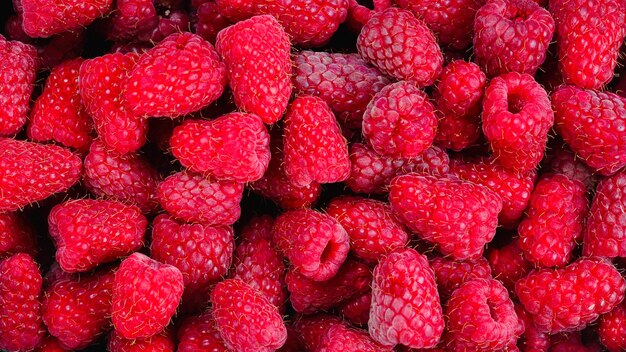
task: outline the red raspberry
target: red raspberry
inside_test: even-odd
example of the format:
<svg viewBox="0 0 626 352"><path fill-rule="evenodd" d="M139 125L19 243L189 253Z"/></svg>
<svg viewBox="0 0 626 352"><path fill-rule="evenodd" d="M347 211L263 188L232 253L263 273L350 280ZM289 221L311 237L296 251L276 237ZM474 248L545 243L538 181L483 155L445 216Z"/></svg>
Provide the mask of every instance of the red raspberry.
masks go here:
<svg viewBox="0 0 626 352"><path fill-rule="evenodd" d="M87 189L96 196L102 196L122 202L138 206L144 212L150 212L158 206L156 198L156 189L160 176L155 168L144 158L137 154L121 154L107 149L102 140L96 140L92 144L84 161L85 174L83 180Z"/></svg>
<svg viewBox="0 0 626 352"><path fill-rule="evenodd" d="M145 143L148 125L145 119L134 115L126 108L122 92L123 83L138 57L135 53L124 54L114 53L84 61L80 68L80 78L79 82L82 101L87 111L93 119L96 130L102 141L109 149L122 154L135 152Z"/></svg>
<svg viewBox="0 0 626 352"><path fill-rule="evenodd" d="M109 337L108 346L108 352L173 352L177 349L172 335L170 332L166 331L151 336L146 338L130 339L126 339L120 335L120 333L114 330Z"/></svg>
<svg viewBox="0 0 626 352"><path fill-rule="evenodd" d="M622 5L619 1L591 0L551 0L548 7L554 17L556 24L556 39L558 50L560 70L566 83L574 84L583 88L598 89L611 80L619 53L620 46L625 36L624 25L625 17Z"/></svg>
<svg viewBox="0 0 626 352"><path fill-rule="evenodd" d="M375 264L381 257L405 246L408 240L409 235L402 226L394 217L388 204L372 199L349 196L334 198L328 205L326 210L327 214L335 218L347 232L350 239L350 246L357 257Z"/></svg>
<svg viewBox="0 0 626 352"><path fill-rule="evenodd" d="M586 344L582 342L582 337L580 332L571 332L557 335L553 335L551 339L550 352L600 352L604 351L602 347L595 341Z"/></svg>
<svg viewBox="0 0 626 352"><path fill-rule="evenodd" d="M536 326L543 331L552 333L581 330L588 324L596 320L599 315L609 312L622 301L626 287L626 282L615 268L608 262L591 259L581 259L563 268L557 269L542 269L533 271L527 276L519 280L516 284L515 290L520 301L528 312L532 314Z"/></svg>
<svg viewBox="0 0 626 352"><path fill-rule="evenodd" d="M261 179L270 161L269 135L261 119L257 115L234 112L220 117L214 120L188 120L174 129L170 142L173 155L185 166L194 171L210 175L219 180L231 180L243 183Z"/></svg>
<svg viewBox="0 0 626 352"><path fill-rule="evenodd" d="M552 38L555 28L554 20L549 12L531 0L493 0L488 2L477 11L474 23L474 51L477 61L489 76L497 76L509 72L525 73L533 75L545 60L548 47Z"/></svg>
<svg viewBox="0 0 626 352"><path fill-rule="evenodd" d="M248 241L252 242L258 239L264 239L268 241L272 242L273 238L273 234L272 232L274 224L274 219L268 215L254 216L241 230L238 238L242 241Z"/></svg>
<svg viewBox="0 0 626 352"><path fill-rule="evenodd" d="M622 127L626 118L626 108L625 100L616 94L593 91L571 86L563 86L552 93L552 99L556 121L556 128L563 139L582 160L595 171L603 175L609 175L613 174L626 165L626 132Z"/></svg>
<svg viewBox="0 0 626 352"><path fill-rule="evenodd" d="M517 315L524 325L524 332L518 341L517 345L522 352L535 352L548 351L550 346L550 335L539 330L535 325L530 314L519 304L515 304L515 310Z"/></svg>
<svg viewBox="0 0 626 352"><path fill-rule="evenodd" d="M124 259L115 274L112 303L112 320L116 333L127 339L144 338L155 335L164 329L174 314L182 296L184 287L182 274L176 267L158 262L138 252Z"/></svg>
<svg viewBox="0 0 626 352"><path fill-rule="evenodd" d="M374 269L372 287L372 304L370 309L369 332L373 339L386 346L393 346L400 344L415 348L431 348L438 344L444 328L442 311L434 275L426 257L409 248L393 253L382 259Z"/></svg>
<svg viewBox="0 0 626 352"><path fill-rule="evenodd" d="M42 323L40 308L41 306L40 300L42 284L42 278L37 264L28 254L20 253L0 261L0 349L14 351L27 351L36 347L44 336L45 328Z"/></svg>
<svg viewBox="0 0 626 352"><path fill-rule="evenodd" d="M42 304L42 310L43 320L47 327L50 334L58 338L62 347L72 350L85 348L110 328L111 302L114 277L113 271L106 271L87 276L62 278L56 281L46 289Z"/></svg>
<svg viewBox="0 0 626 352"><path fill-rule="evenodd" d="M626 303L623 303L614 308L612 311L600 317L598 327L598 334L601 342L610 352L618 352L626 349Z"/></svg>
<svg viewBox="0 0 626 352"><path fill-rule="evenodd" d="M29 254L32 258L36 256L38 249L34 234L31 225L21 213L13 212L8 212L6 213L0 213L0 258L8 257L21 252Z"/></svg>
<svg viewBox="0 0 626 352"><path fill-rule="evenodd" d="M438 245L443 254L450 255L455 259L460 260L476 258L482 255L485 244L493 239L497 225L497 215L503 206L499 196L494 192L483 186L451 178L438 178L431 176L410 174L395 178L391 183L389 198L392 210L396 217L422 238Z"/></svg>
<svg viewBox="0 0 626 352"><path fill-rule="evenodd" d="M343 352L348 351L371 352L391 352L394 350L380 344L375 341L364 331L350 328L342 324L337 324L330 327L323 336L316 350L318 352Z"/></svg>
<svg viewBox="0 0 626 352"><path fill-rule="evenodd" d="M500 248L490 250L487 257L492 270L492 276L496 279L502 282L506 288L513 293L516 282L527 275L532 270L533 266L525 257L520 245L519 238L515 238L508 244Z"/></svg>
<svg viewBox="0 0 626 352"><path fill-rule="evenodd" d="M84 59L78 58L61 64L52 70L42 94L36 100L31 113L27 131L30 139L38 142L55 141L65 146L74 148L80 151L86 151L92 141L91 132L93 128L93 122L81 102L79 87L79 70Z"/></svg>
<svg viewBox="0 0 626 352"><path fill-rule="evenodd" d="M125 99L131 111L140 116L158 116L177 117L197 111L207 106L221 95L226 82L225 68L213 46L197 35L183 32L171 35L141 56L139 60L131 71L123 89ZM164 75L163 72L172 72L172 75Z"/></svg>
<svg viewBox="0 0 626 352"><path fill-rule="evenodd" d="M529 202L537 175L536 171L532 170L521 174L508 170L504 168L491 159L477 159L467 162L457 159L452 159L450 165L450 173L460 178L486 187L496 193L501 197L503 206L499 216L500 225L506 228L515 228L522 216Z"/></svg>
<svg viewBox="0 0 626 352"><path fill-rule="evenodd" d="M342 135L334 115L328 106L322 99L312 96L300 96L293 101L288 110L285 120L283 147L284 154L285 172L292 184L302 187L310 184L314 181L321 183L330 183L343 181L349 176L350 164L346 139Z"/></svg>
<svg viewBox="0 0 626 352"><path fill-rule="evenodd" d="M17 41L8 41L0 34L0 79L3 83L0 87L0 104L3 108L0 112L0 135L14 135L18 133L26 122L28 110L36 74L36 68L37 64L36 60L37 54L34 47Z"/></svg>
<svg viewBox="0 0 626 352"><path fill-rule="evenodd" d="M217 284L211 294L211 301L213 305L213 315L219 331L228 348L242 352L269 352L274 351L283 345L287 338L287 331L277 307L273 305L261 294L243 281L236 279L228 279Z"/></svg>
<svg viewBox="0 0 626 352"><path fill-rule="evenodd" d="M368 105L363 116L363 135L376 152L382 155L397 158L413 158L419 156L425 150L432 145L437 130L437 118L434 112L434 108L427 95L417 88L412 82L402 81L387 86L375 95Z"/></svg>
<svg viewBox="0 0 626 352"><path fill-rule="evenodd" d="M582 183L586 189L591 189L595 184L595 179L590 168L568 148L564 146L563 148L556 149L548 166L547 172L562 174L566 176L571 180L576 180Z"/></svg>
<svg viewBox="0 0 626 352"><path fill-rule="evenodd" d="M293 82L297 93L319 96L329 105L339 120L344 126L352 128L361 128L363 113L368 103L377 92L390 83L390 80L383 75L375 68L371 67L357 54L349 54L305 51L301 51L294 56L294 75Z"/></svg>
<svg viewBox="0 0 626 352"><path fill-rule="evenodd" d="M51 145L44 145L0 137L0 162L0 212L13 211L46 198L53 194L66 191L79 180L82 172L82 163L80 158L67 149Z"/></svg>
<svg viewBox="0 0 626 352"><path fill-rule="evenodd" d="M199 222L209 225L231 225L240 218L240 204L243 194L244 188L243 184L231 181L212 181L199 174L188 172L179 172L171 175L158 185L157 192L157 198L162 207L173 216L187 222Z"/></svg>
<svg viewBox="0 0 626 352"><path fill-rule="evenodd" d="M351 164L350 176L346 181L347 186L356 193L385 193L392 179L396 176L413 172L432 174L438 176L446 175L449 171L449 158L445 150L433 145L424 151L423 154L415 158L407 159L395 159L379 155L367 145L359 143L352 143L349 148Z"/></svg>
<svg viewBox="0 0 626 352"><path fill-rule="evenodd" d="M290 43L289 38L275 18L268 15L254 17L226 28L218 33L216 41L216 49L222 57L226 66L226 71L235 102L238 108L246 112L256 114L262 119L264 123L271 124L279 120L285 112L292 91L291 76L292 62L290 58Z"/></svg>
<svg viewBox="0 0 626 352"><path fill-rule="evenodd" d="M554 116L547 93L530 75L511 72L492 79L485 93L482 118L484 134L489 142L497 162L508 169L518 172L525 172L535 169L538 164L543 157L549 131L554 121Z"/></svg>
<svg viewBox="0 0 626 352"><path fill-rule="evenodd" d="M480 257L474 260L456 261L450 259L439 257L430 260L430 265L434 272L440 297L442 301L446 301L456 289L466 282L475 279L491 279L491 269L488 262L484 257Z"/></svg>
<svg viewBox="0 0 626 352"><path fill-rule="evenodd" d="M346 258L349 250L349 239L348 235L341 225L331 216L309 209L286 211L276 219L273 230L273 238L275 242L296 269L304 276L316 281L322 281L330 279L335 275Z"/></svg>
<svg viewBox="0 0 626 352"><path fill-rule="evenodd" d="M523 322L519 319L506 289L499 281L491 279L474 279L463 284L453 293L446 305L446 313L448 325L448 333L455 351L475 350L480 351L499 351L504 349L508 346L514 345L524 330Z"/></svg>
<svg viewBox="0 0 626 352"><path fill-rule="evenodd" d="M45 338L44 338L38 346L34 351L35 352L70 352L70 351L62 347L59 341L55 337L49 336Z"/></svg>
<svg viewBox="0 0 626 352"><path fill-rule="evenodd" d="M135 37L144 37L149 35L156 27L159 21L158 13L153 0L116 0L116 8L110 18L110 28L107 28L107 37L112 40L129 40Z"/></svg>
<svg viewBox="0 0 626 352"><path fill-rule="evenodd" d="M85 1L63 0L20 0L21 14L23 21L23 30L31 37L46 37L63 32L75 30L79 29L88 25L97 18L104 16L109 12L113 0L93 0Z"/></svg>
<svg viewBox="0 0 626 352"><path fill-rule="evenodd" d="M56 244L57 249L56 258L63 270L67 272L79 272L91 270L99 265L129 254L142 247L147 221L138 208L113 201L84 199L66 201L54 207L49 215L48 221L50 234Z"/></svg>
<svg viewBox="0 0 626 352"><path fill-rule="evenodd" d="M178 329L178 343L177 352L229 352L217 329L215 322L212 315L212 311L207 311L199 315L188 317L181 323Z"/></svg>
<svg viewBox="0 0 626 352"><path fill-rule="evenodd" d="M361 294L347 300L340 305L340 312L344 319L355 325L362 326L367 326L369 319L369 312L371 304L372 293L368 290L367 292Z"/></svg>
<svg viewBox="0 0 626 352"><path fill-rule="evenodd" d="M460 60L455 60L446 66L441 73L434 95L437 115L439 120L435 141L441 146L458 151L476 143L480 136L479 115L481 108L480 104L486 85L486 76L476 64Z"/></svg>
<svg viewBox="0 0 626 352"><path fill-rule="evenodd" d="M369 266L353 260L347 260L341 267L335 276L325 281L316 281L308 278L296 271L289 271L286 276L287 287L290 293L290 302L296 312L306 314L310 314L331 309L352 297L368 290L372 277Z"/></svg>
<svg viewBox="0 0 626 352"><path fill-rule="evenodd" d="M294 324L294 328L301 338L304 345L307 351L316 351L322 339L329 328L335 325L340 325L345 323L338 317L324 314L319 314L317 315L300 317Z"/></svg>
<svg viewBox="0 0 626 352"><path fill-rule="evenodd" d="M217 2L208 1L199 5L196 10L195 15L192 22L194 26L193 28L195 33L211 43L215 43L218 32L232 24L219 10Z"/></svg>
<svg viewBox="0 0 626 352"><path fill-rule="evenodd" d="M357 48L360 55L367 61L371 63L388 76L401 80L411 80L419 87L429 86L434 83L441 71L443 60L443 56L434 36L428 27L409 12L395 8L391 8L375 13L363 28L357 40Z"/></svg>

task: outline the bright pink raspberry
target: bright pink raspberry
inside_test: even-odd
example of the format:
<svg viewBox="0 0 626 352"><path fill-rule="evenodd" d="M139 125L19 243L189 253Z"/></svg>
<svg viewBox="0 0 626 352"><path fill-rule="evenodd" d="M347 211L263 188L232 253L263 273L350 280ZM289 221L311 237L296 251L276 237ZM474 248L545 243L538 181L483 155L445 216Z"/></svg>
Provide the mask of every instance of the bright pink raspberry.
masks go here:
<svg viewBox="0 0 626 352"><path fill-rule="evenodd" d="M601 342L610 352L618 352L626 349L626 303L623 302L610 312L600 317L598 327L598 334Z"/></svg>
<svg viewBox="0 0 626 352"><path fill-rule="evenodd" d="M273 239L298 272L307 277L317 281L328 280L335 275L346 258L349 250L349 239L348 235L341 225L332 217L314 210L306 209L286 211L276 219L273 229Z"/></svg>
<svg viewBox="0 0 626 352"><path fill-rule="evenodd" d="M23 30L31 37L48 37L55 34L79 29L88 25L98 18L105 16L109 11L113 0L92 0L86 1L64 0L19 0L20 12L23 22Z"/></svg>
<svg viewBox="0 0 626 352"><path fill-rule="evenodd" d="M582 183L587 189L591 189L595 184L596 180L590 168L566 146L562 146L564 147L556 149L549 163L547 172L566 175L570 180L576 180Z"/></svg>
<svg viewBox="0 0 626 352"><path fill-rule="evenodd" d="M212 311L208 310L202 314L188 317L181 322L177 333L178 341L177 352L199 352L203 351L212 352L229 352L217 329L213 316Z"/></svg>
<svg viewBox="0 0 626 352"><path fill-rule="evenodd" d="M482 128L497 162L506 168L516 172L525 172L535 169L543 157L549 131L554 121L554 115L546 92L530 75L512 72L496 77L490 83L483 98Z"/></svg>
<svg viewBox="0 0 626 352"><path fill-rule="evenodd" d="M17 41L8 41L0 34L0 79L3 83L0 87L0 104L3 108L0 112L0 135L14 135L18 133L27 121L27 116L32 92L36 75L37 57L37 52L33 46Z"/></svg>
<svg viewBox="0 0 626 352"><path fill-rule="evenodd" d="M371 352L392 352L393 349L382 345L373 340L365 331L354 329L342 324L337 324L330 327L323 335L316 351L321 352L343 352L348 351Z"/></svg>
<svg viewBox="0 0 626 352"><path fill-rule="evenodd" d="M127 339L121 336L115 329L110 335L107 346L109 352L174 352L176 349L174 338L169 331L164 331L146 338Z"/></svg>
<svg viewBox="0 0 626 352"><path fill-rule="evenodd" d="M533 266L525 257L520 245L519 238L515 238L508 244L500 248L491 249L487 255L488 260L491 267L493 278L500 281L512 292L514 291L515 283L520 279L524 277L532 270Z"/></svg>
<svg viewBox="0 0 626 352"><path fill-rule="evenodd" d="M322 314L317 315L301 316L294 322L294 328L301 338L304 345L308 351L316 351L318 346L320 343L326 332L331 327L338 324L344 324L340 317L332 315Z"/></svg>
<svg viewBox="0 0 626 352"><path fill-rule="evenodd" d="M211 43L215 43L218 32L232 24L230 20L223 15L219 10L218 3L210 0L199 5L196 10L195 15L192 19L193 28L195 33Z"/></svg>
<svg viewBox="0 0 626 352"><path fill-rule="evenodd" d="M23 214L15 212L8 212L4 213L0 213L0 258L8 257L18 253L28 253L32 258L36 256L38 249L33 229Z"/></svg>
<svg viewBox="0 0 626 352"><path fill-rule="evenodd" d="M170 141L172 153L183 165L193 171L212 176L218 180L230 180L243 183L257 180L261 178L268 166L270 158L269 135L262 121L257 115L236 112L219 117L214 120L187 120L181 125L175 128Z"/></svg>
<svg viewBox="0 0 626 352"><path fill-rule="evenodd" d="M480 257L474 260L457 261L441 257L437 257L430 260L430 265L434 272L439 294L443 301L447 300L455 290L459 288L464 283L474 279L487 279L491 278L491 269L488 262L484 257Z"/></svg>
<svg viewBox="0 0 626 352"><path fill-rule="evenodd" d="M355 296L347 300L340 305L339 310L342 317L346 320L355 325L362 326L367 326L369 319L369 312L371 304L372 294L370 289L366 292Z"/></svg>

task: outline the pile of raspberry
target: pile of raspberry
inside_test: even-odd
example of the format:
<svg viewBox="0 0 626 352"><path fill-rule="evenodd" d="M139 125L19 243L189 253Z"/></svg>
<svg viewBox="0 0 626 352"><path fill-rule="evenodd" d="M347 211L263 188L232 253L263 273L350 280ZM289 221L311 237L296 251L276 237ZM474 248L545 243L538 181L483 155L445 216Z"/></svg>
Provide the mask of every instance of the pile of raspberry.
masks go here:
<svg viewBox="0 0 626 352"><path fill-rule="evenodd" d="M15 0L0 2L0 350L10 352L112 351L117 352L406 352L446 351L559 352L626 351L626 72L621 47L626 36L626 0Z"/></svg>

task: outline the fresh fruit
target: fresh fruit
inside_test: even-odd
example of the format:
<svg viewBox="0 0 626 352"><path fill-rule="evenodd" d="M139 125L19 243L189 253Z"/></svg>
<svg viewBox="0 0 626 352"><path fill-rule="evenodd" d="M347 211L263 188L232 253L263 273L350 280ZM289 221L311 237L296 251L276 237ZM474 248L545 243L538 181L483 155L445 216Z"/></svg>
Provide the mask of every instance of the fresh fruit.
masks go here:
<svg viewBox="0 0 626 352"><path fill-rule="evenodd" d="M76 30L89 24L99 17L104 17L109 11L113 0L92 0L86 1L62 0L58 1L42 0L20 0L19 3L24 32L31 37L48 37L52 35L72 30Z"/></svg>

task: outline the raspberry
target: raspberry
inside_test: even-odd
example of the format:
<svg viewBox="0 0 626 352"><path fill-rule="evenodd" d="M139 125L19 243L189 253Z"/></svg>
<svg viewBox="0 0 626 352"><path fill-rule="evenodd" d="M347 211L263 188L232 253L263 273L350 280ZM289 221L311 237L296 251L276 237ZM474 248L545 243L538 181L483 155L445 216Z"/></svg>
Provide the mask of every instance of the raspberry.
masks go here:
<svg viewBox="0 0 626 352"><path fill-rule="evenodd" d="M551 339L551 343L549 351L554 352L599 352L603 351L602 347L595 341L587 344L583 343L581 333L579 332L571 332L558 335L554 335Z"/></svg>
<svg viewBox="0 0 626 352"><path fill-rule="evenodd" d="M113 0L94 0L84 1L62 0L20 0L21 12L23 23L23 30L31 37L46 37L63 32L76 30L89 24L99 17L105 16L109 11Z"/></svg>
<svg viewBox="0 0 626 352"><path fill-rule="evenodd" d="M371 300L372 296L371 291L368 290L367 292L361 294L347 300L340 305L340 312L343 318L355 325L362 326L367 326L369 319L369 312L371 304Z"/></svg>
<svg viewBox="0 0 626 352"><path fill-rule="evenodd" d="M372 304L370 309L369 332L373 339L386 346L401 344L414 348L429 348L437 345L444 329L444 324L440 302L434 275L426 257L411 249L405 249L393 253L382 259L374 269L372 287Z"/></svg>
<svg viewBox="0 0 626 352"><path fill-rule="evenodd" d="M51 336L47 336L47 337L43 339L36 349L35 348L34 352L68 352L68 350L62 347L60 343L56 338Z"/></svg>
<svg viewBox="0 0 626 352"><path fill-rule="evenodd" d="M226 71L235 102L238 108L246 112L256 114L262 119L264 123L271 124L279 120L285 112L292 90L291 75L290 43L289 38L275 18L267 15L253 17L226 28L218 33L216 41L216 49L222 57L226 66Z"/></svg>
<svg viewBox="0 0 626 352"><path fill-rule="evenodd" d="M346 258L349 250L349 239L348 235L341 225L331 216L309 209L286 211L276 219L273 229L273 238L275 242L296 269L304 276L316 281L322 281L330 279L338 272L339 268Z"/></svg>
<svg viewBox="0 0 626 352"><path fill-rule="evenodd" d="M136 152L145 143L148 126L145 119L132 114L126 107L122 92L123 83L138 57L135 53L124 54L114 53L84 61L80 68L80 77L79 84L82 101L87 111L93 119L96 131L107 148L121 154Z"/></svg>
<svg viewBox="0 0 626 352"><path fill-rule="evenodd" d="M451 344L456 351L466 350L489 351L498 351L516 343L517 339L524 330L523 322L519 320L511 300L506 289L499 281L491 279L474 279L463 284L453 293L446 305L446 315L448 319L448 333L451 339Z"/></svg>
<svg viewBox="0 0 626 352"><path fill-rule="evenodd" d="M241 230L238 238L242 241L247 241L252 242L258 239L263 239L272 242L273 238L273 234L272 232L274 224L274 220L271 216L267 215L263 215L251 218Z"/></svg>
<svg viewBox="0 0 626 352"><path fill-rule="evenodd" d="M316 351L321 352L336 352L349 351L372 352L390 352L394 350L391 348L387 348L373 340L365 331L350 328L341 324L336 324L328 329L322 338Z"/></svg>
<svg viewBox="0 0 626 352"><path fill-rule="evenodd" d="M334 115L327 105L322 99L312 96L300 96L292 102L285 117L284 140L284 161L285 173L292 184L302 187L310 184L314 181L321 183L330 183L343 181L349 176L350 164L346 139L342 135Z"/></svg>
<svg viewBox="0 0 626 352"><path fill-rule="evenodd" d="M122 202L138 206L144 212L150 212L158 206L155 193L157 185L160 180L160 176L155 168L144 158L137 154L121 154L107 149L102 140L96 140L91 146L84 162L85 171L83 180L87 189L96 196L102 196Z"/></svg>
<svg viewBox="0 0 626 352"><path fill-rule="evenodd" d="M598 327L598 333L601 343L610 351L616 351L617 352L626 349L626 304L622 303L616 307L610 312L600 317Z"/></svg>
<svg viewBox="0 0 626 352"><path fill-rule="evenodd" d="M571 180L575 180L580 182L584 185L586 189L591 189L595 184L595 178L592 174L592 172L588 166L581 160L568 148L564 146L563 148L556 149L553 154L552 158L549 162L547 172L558 174L562 174L566 176Z"/></svg>
<svg viewBox="0 0 626 352"><path fill-rule="evenodd" d="M427 95L410 82L403 81L388 85L375 95L368 105L363 116L363 135L377 153L386 156L397 158L411 158L419 156L425 150L432 145L437 130L437 118L434 112L434 107L429 101Z"/></svg>
<svg viewBox="0 0 626 352"><path fill-rule="evenodd" d="M44 336L45 327L43 327L40 309L41 305L40 300L42 284L42 278L37 264L28 254L20 253L0 261L0 349L13 351L18 350L30 350L36 347Z"/></svg>
<svg viewBox="0 0 626 352"><path fill-rule="evenodd" d="M527 352L538 351L548 351L550 346L550 335L544 332L541 332L535 325L530 314L520 305L516 303L515 308L516 313L524 325L524 332L520 337L517 344L521 351Z"/></svg>
<svg viewBox="0 0 626 352"><path fill-rule="evenodd" d="M324 100L330 107L344 126L352 128L359 128L362 124L363 113L368 103L377 92L390 83L390 80L380 73L377 69L370 66L357 54L348 54L306 51L302 51L293 56L295 65L293 83L298 94L315 95Z"/></svg>
<svg viewBox="0 0 626 352"><path fill-rule="evenodd" d="M545 60L548 47L555 29L555 23L550 13L532 0L495 0L489 2L478 10L474 22L474 52L476 56L476 60L489 76L496 76L511 72L525 73L533 75Z"/></svg>
<svg viewBox="0 0 626 352"><path fill-rule="evenodd" d="M46 289L42 304L42 310L43 320L47 327L50 334L58 338L61 346L71 350L84 348L94 341L110 327L111 304L114 276L113 271L106 271L87 276L63 278L56 281Z"/></svg>
<svg viewBox="0 0 626 352"><path fill-rule="evenodd" d="M82 172L82 163L80 158L67 149L51 145L44 145L0 137L0 150L4 151L0 155L0 212L17 210L25 206L42 200L56 193L64 192L78 181Z"/></svg>
<svg viewBox="0 0 626 352"><path fill-rule="evenodd" d="M554 117L546 91L530 75L511 72L492 79L485 93L482 118L484 134L489 142L497 162L506 168L518 172L525 172L535 169L538 164L543 157L549 131L554 121Z"/></svg>
<svg viewBox="0 0 626 352"><path fill-rule="evenodd" d="M21 213L13 212L8 212L6 213L0 213L0 258L8 257L21 252L29 254L32 258L36 256L38 249L34 234L30 224Z"/></svg>
<svg viewBox="0 0 626 352"><path fill-rule="evenodd" d="M142 56L131 71L123 89L126 102L131 111L140 116L158 116L177 117L197 111L207 106L221 95L226 82L225 68L213 46L197 35L183 32L170 35ZM164 75L163 72L172 72L176 74Z"/></svg>
<svg viewBox="0 0 626 352"><path fill-rule="evenodd" d="M165 9L161 16L157 19L159 20L158 24L145 38L145 40L155 43L160 42L170 35L173 34L177 34L183 32L188 32L190 28L190 21L188 13L185 9L177 10L171 10Z"/></svg>
<svg viewBox="0 0 626 352"><path fill-rule="evenodd" d="M209 225L230 225L239 219L241 211L239 206L244 190L243 184L231 181L213 181L193 172L179 172L171 175L158 185L156 195L162 207L169 213L179 219L189 222L199 222Z"/></svg>
<svg viewBox="0 0 626 352"><path fill-rule="evenodd" d="M350 247L357 257L375 264L381 257L405 246L408 240L409 235L391 213L390 205L376 200L349 196L334 198L328 205L326 210L327 214L335 218L347 232L350 239Z"/></svg>
<svg viewBox="0 0 626 352"><path fill-rule="evenodd" d="M211 294L211 301L213 305L213 315L219 331L227 346L231 349L243 352L267 352L274 351L283 345L287 338L287 331L277 308L258 292L243 281L236 279L228 279L217 284Z"/></svg>
<svg viewBox="0 0 626 352"><path fill-rule="evenodd" d="M480 136L479 115L481 107L480 103L483 96L486 84L486 76L476 64L460 60L456 60L445 66L441 74L434 95L437 115L439 120L435 141L441 146L458 151L468 147L477 142Z"/></svg>
<svg viewBox="0 0 626 352"><path fill-rule="evenodd" d="M140 253L135 253L123 260L115 275L112 302L112 321L115 328L115 332L124 338L130 339L150 337L162 331L166 326L175 312L183 293L183 275L176 267L158 262Z"/></svg>
<svg viewBox="0 0 626 352"><path fill-rule="evenodd" d="M367 61L372 64L385 74L396 79L412 81L419 87L431 86L440 74L443 62L443 56L434 36L428 27L409 12L395 8L390 8L383 11L375 13L363 28L357 40L357 48L360 55Z"/></svg>
<svg viewBox="0 0 626 352"><path fill-rule="evenodd" d="M243 183L261 179L270 161L269 135L260 118L255 114L236 113L224 115L214 120L187 120L181 125L175 128L170 141L172 153L183 165L193 171L210 175L219 180L230 180Z"/></svg>
<svg viewBox="0 0 626 352"><path fill-rule="evenodd" d="M117 331L113 331L110 336L108 343L108 351L113 352L174 352L176 349L174 340L172 334L167 331L162 332L146 338L128 339L123 338Z"/></svg>
<svg viewBox="0 0 626 352"><path fill-rule="evenodd" d="M338 305L343 302L352 297L368 290L372 277L368 266L359 262L352 260L347 260L333 277L325 281L315 281L304 276L296 271L289 271L286 276L287 287L290 293L290 302L296 312L306 314L310 314L327 310Z"/></svg>
<svg viewBox="0 0 626 352"><path fill-rule="evenodd" d="M626 132L622 127L624 123L626 111L625 100L616 94L592 91L572 86L563 86L552 93L552 99L556 121L556 128L563 139L572 149L589 167L603 175L609 175L613 174L626 165L626 150L623 146L626 141Z"/></svg>
<svg viewBox="0 0 626 352"><path fill-rule="evenodd" d="M108 38L112 40L125 40L140 36L143 37L147 35L158 25L159 20L156 8L153 0L116 0L116 8L110 19L110 28L107 33Z"/></svg>
<svg viewBox="0 0 626 352"><path fill-rule="evenodd" d="M63 270L69 272L79 272L91 270L99 265L129 254L142 247L144 235L147 225L147 220L136 206L129 206L113 201L101 200L82 199L66 201L54 207L50 213L48 220L50 234L56 244L57 249L56 258Z"/></svg>
<svg viewBox="0 0 626 352"><path fill-rule="evenodd" d="M500 248L490 250L487 256L492 272L494 278L502 282L507 289L512 292L514 291L515 283L520 279L524 277L532 270L533 266L525 257L520 245L519 238L515 238L508 244Z"/></svg>
<svg viewBox="0 0 626 352"><path fill-rule="evenodd" d="M79 87L79 69L84 60L79 58L61 64L52 70L42 94L36 100L31 114L27 132L30 139L38 142L55 141L65 146L74 148L80 151L86 151L92 141L91 132L93 128L93 122L81 102Z"/></svg>
<svg viewBox="0 0 626 352"><path fill-rule="evenodd" d="M588 324L596 320L599 315L609 312L622 301L626 287L626 282L615 268L608 262L591 259L581 259L563 268L557 269L542 269L531 272L528 276L519 280L516 284L515 290L520 301L528 312L533 315L533 320L538 328L551 334L561 332L581 330Z"/></svg>
<svg viewBox="0 0 626 352"><path fill-rule="evenodd" d="M18 133L26 122L29 105L30 100L36 75L36 68L37 64L36 60L37 54L33 46L16 41L8 41L0 34L0 79L3 83L0 87L0 104L3 108L0 112L0 135L14 135Z"/></svg>
<svg viewBox="0 0 626 352"><path fill-rule="evenodd" d="M459 288L464 283L474 279L491 279L491 269L488 262L484 257L480 257L475 260L456 261L440 257L437 257L430 260L430 265L434 272L437 286L442 302L447 300L455 290Z"/></svg>
<svg viewBox="0 0 626 352"><path fill-rule="evenodd" d="M194 21L192 22L194 25L194 33L195 33L211 43L215 43L218 32L232 24L219 10L218 3L210 1L209 2L205 2L199 5L196 11Z"/></svg>
<svg viewBox="0 0 626 352"><path fill-rule="evenodd" d="M411 174L395 178L391 183L389 198L392 211L397 218L424 239L437 244L444 255L451 255L454 259L461 260L479 257L483 252L484 245L493 239L497 225L497 215L503 206L499 196L494 192L483 186L451 178L438 178L431 176Z"/></svg>
<svg viewBox="0 0 626 352"><path fill-rule="evenodd" d="M177 352L199 352L203 351L212 352L228 352L227 348L217 329L212 315L212 311L206 311L200 315L188 317L183 321L178 329L178 342Z"/></svg>
<svg viewBox="0 0 626 352"><path fill-rule="evenodd" d="M624 27L625 15L620 1L588 0L554 0L549 2L549 9L553 16L556 23L556 36L560 70L566 83L590 89L599 89L613 77L613 71L616 65L619 49L625 35Z"/></svg>
<svg viewBox="0 0 626 352"><path fill-rule="evenodd" d="M324 335L329 328L335 325L339 325L343 324L342 320L338 317L324 314L319 314L317 315L300 317L294 324L294 327L296 331L300 336L307 351L316 351Z"/></svg>

